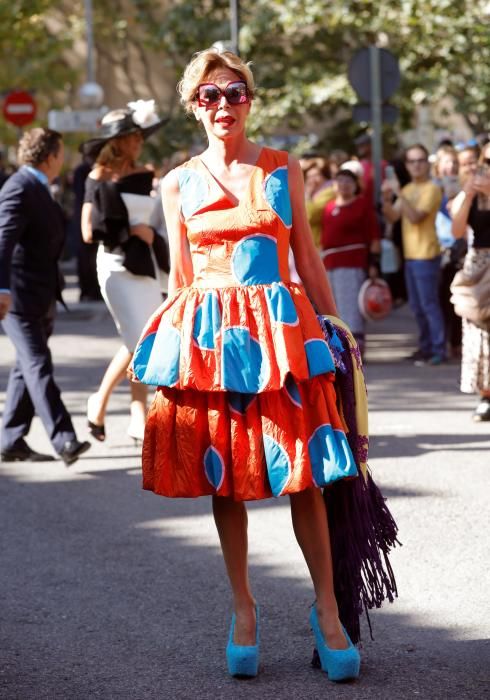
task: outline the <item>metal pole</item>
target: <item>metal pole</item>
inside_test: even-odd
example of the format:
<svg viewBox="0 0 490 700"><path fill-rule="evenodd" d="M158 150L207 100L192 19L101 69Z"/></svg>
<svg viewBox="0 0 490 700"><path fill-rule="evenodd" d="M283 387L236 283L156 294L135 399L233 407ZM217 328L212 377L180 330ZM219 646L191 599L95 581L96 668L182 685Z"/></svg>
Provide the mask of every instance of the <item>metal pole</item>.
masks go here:
<svg viewBox="0 0 490 700"><path fill-rule="evenodd" d="M87 50L87 82L91 83L95 82L94 69L94 50L93 25L92 4L92 0L85 0L85 12L86 28Z"/></svg>
<svg viewBox="0 0 490 700"><path fill-rule="evenodd" d="M382 142L382 112L381 89L380 60L379 48L375 46L369 46L371 89L370 101L371 99L372 141L372 157L374 169L374 190L375 206L377 206L380 198L381 178Z"/></svg>
<svg viewBox="0 0 490 700"><path fill-rule="evenodd" d="M230 0L230 24L231 44L231 48L233 52L237 55L239 55L239 0Z"/></svg>

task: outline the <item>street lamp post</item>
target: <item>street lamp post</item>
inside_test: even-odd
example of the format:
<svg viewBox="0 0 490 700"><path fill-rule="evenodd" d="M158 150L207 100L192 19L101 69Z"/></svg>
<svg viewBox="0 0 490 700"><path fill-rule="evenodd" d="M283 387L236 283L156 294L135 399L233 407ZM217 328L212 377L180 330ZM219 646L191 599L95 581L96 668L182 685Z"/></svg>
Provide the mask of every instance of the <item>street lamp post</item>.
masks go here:
<svg viewBox="0 0 490 700"><path fill-rule="evenodd" d="M231 48L233 52L237 55L239 55L239 0L230 0L230 20Z"/></svg>
<svg viewBox="0 0 490 700"><path fill-rule="evenodd" d="M93 25L92 0L85 0L85 14L86 30L87 52L87 82L79 88L79 98L83 107L90 109L98 108L102 105L104 97L104 92L102 87L95 81L94 58L94 42Z"/></svg>
<svg viewBox="0 0 490 700"><path fill-rule="evenodd" d="M85 0L86 39L87 43L87 82L94 82L94 67L93 50L94 46L93 33L93 23L92 4L92 0Z"/></svg>

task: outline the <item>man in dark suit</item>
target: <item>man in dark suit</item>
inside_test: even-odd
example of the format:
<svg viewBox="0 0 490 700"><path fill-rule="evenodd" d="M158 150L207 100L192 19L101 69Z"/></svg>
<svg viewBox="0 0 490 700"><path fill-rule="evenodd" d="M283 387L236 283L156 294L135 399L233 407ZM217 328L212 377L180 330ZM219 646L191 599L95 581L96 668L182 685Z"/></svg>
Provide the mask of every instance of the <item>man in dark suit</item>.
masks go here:
<svg viewBox="0 0 490 700"><path fill-rule="evenodd" d="M48 129L36 128L25 133L20 142L18 158L22 166L5 184L0 193L0 318L5 332L16 348L16 361L9 377L1 433L1 461L48 461L54 458L36 452L29 447L25 440L35 413L40 417L55 450L68 466L90 447L90 442L78 442L68 411L64 405L53 375L53 367L48 341L53 329L56 299L61 300L61 274L57 265L64 242L64 228L61 210L51 197L49 183L59 175L63 162L64 150L61 134Z"/></svg>
<svg viewBox="0 0 490 700"><path fill-rule="evenodd" d="M4 185L8 178L8 174L7 173L4 166L4 155L1 149L0 151L0 189L1 189L3 185Z"/></svg>

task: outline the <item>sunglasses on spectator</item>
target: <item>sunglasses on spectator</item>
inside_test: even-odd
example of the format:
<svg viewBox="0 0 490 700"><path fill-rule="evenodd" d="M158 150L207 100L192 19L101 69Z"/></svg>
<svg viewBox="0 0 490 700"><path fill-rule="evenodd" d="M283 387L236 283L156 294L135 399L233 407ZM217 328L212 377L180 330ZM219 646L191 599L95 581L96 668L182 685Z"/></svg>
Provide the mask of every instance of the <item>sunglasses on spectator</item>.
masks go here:
<svg viewBox="0 0 490 700"><path fill-rule="evenodd" d="M242 81L232 81L227 84L223 90L213 83L204 83L199 85L197 91L197 100L200 107L208 107L218 105L223 95L228 103L234 106L249 103L249 92L246 83Z"/></svg>
<svg viewBox="0 0 490 700"><path fill-rule="evenodd" d="M425 158L413 159L407 159L406 162L408 164L420 164L427 163L428 160L427 157L423 157Z"/></svg>

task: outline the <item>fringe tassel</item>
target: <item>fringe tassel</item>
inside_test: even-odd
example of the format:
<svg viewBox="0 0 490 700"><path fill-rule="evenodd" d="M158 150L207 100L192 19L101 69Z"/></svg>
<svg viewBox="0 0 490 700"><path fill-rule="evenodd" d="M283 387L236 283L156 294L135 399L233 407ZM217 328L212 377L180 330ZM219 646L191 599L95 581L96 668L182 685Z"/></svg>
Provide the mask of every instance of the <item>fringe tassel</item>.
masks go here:
<svg viewBox="0 0 490 700"><path fill-rule="evenodd" d="M355 479L336 482L324 490L324 498L328 516L332 553L335 591L341 620L354 643L360 642L360 615L365 611L372 639L372 630L368 610L375 607L379 608L385 599L392 602L397 595L397 588L395 578L389 559L389 552L398 541L397 536L398 528L390 512L380 491L368 472L367 481L360 475Z"/></svg>
<svg viewBox="0 0 490 700"><path fill-rule="evenodd" d="M360 471L358 478L337 481L323 490L328 517L332 552L335 592L339 609L339 616L354 644L360 641L360 615L365 611L372 639L372 629L368 611L373 608L379 608L385 599L392 602L397 595L396 581L389 559L390 550L399 543L397 539L398 529L381 493L368 471L365 479ZM333 348L337 370L335 383L339 404L348 428L347 439L357 463L367 462L367 436L359 435L356 418L356 401L353 377L357 368L362 368L356 347L351 351L345 329L326 319L321 320L326 339L332 349L332 340L335 333L337 342ZM338 347L339 336L343 347L342 352Z"/></svg>

